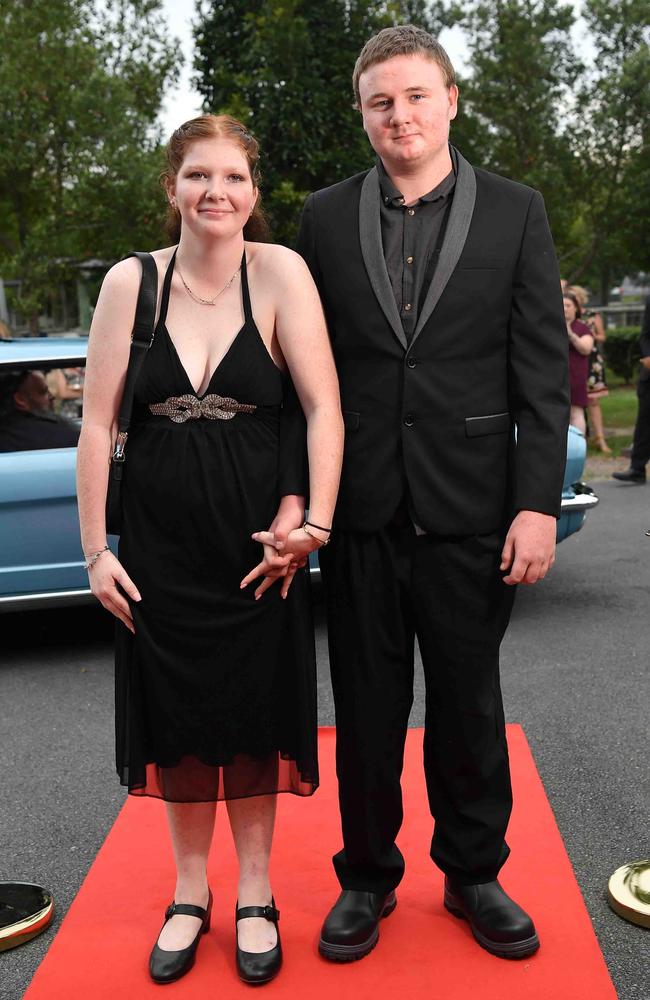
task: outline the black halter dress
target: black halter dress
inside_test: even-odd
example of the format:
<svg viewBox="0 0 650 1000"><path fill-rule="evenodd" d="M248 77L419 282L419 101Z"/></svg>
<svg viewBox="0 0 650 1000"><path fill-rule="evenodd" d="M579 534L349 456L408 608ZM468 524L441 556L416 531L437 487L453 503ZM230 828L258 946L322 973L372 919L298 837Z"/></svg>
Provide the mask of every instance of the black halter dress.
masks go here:
<svg viewBox="0 0 650 1000"><path fill-rule="evenodd" d="M116 759L119 778L132 794L154 796L177 802L213 801L286 791L309 796L318 785L315 650L307 570L298 572L284 601L277 583L256 602L253 593L260 580L240 591L240 580L262 559L262 547L250 538L252 531L267 529L277 512L280 413L290 382L273 361L260 336L251 311L245 254L240 274L245 322L212 376L204 394L196 394L165 326L175 254L165 274L158 325L137 383L124 480L124 524L118 555L143 599L132 603L135 636L118 621L116 648Z"/></svg>

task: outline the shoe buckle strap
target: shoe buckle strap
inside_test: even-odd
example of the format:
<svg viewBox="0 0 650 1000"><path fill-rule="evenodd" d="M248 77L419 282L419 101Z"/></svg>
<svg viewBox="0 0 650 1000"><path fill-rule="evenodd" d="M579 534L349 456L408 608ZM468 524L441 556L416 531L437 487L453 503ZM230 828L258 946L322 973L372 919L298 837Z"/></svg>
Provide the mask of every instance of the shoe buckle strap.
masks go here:
<svg viewBox="0 0 650 1000"><path fill-rule="evenodd" d="M248 906L237 909L236 916L237 920L254 917L264 918L271 922L277 923L280 918L280 911L270 904L265 906Z"/></svg>
<svg viewBox="0 0 650 1000"><path fill-rule="evenodd" d="M197 905L191 904L179 904L174 901L173 903L168 906L165 912L165 919L168 920L176 914L193 916L203 920L206 915L206 909Z"/></svg>

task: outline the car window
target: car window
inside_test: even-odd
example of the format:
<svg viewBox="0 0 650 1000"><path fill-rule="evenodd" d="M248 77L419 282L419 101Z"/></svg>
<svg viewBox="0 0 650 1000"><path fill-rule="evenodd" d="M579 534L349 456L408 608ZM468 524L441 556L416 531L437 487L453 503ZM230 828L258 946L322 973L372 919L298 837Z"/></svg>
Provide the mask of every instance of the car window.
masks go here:
<svg viewBox="0 0 650 1000"><path fill-rule="evenodd" d="M38 450L76 446L80 431L83 406L83 390L85 367L80 367L3 371L0 375L0 452Z"/></svg>

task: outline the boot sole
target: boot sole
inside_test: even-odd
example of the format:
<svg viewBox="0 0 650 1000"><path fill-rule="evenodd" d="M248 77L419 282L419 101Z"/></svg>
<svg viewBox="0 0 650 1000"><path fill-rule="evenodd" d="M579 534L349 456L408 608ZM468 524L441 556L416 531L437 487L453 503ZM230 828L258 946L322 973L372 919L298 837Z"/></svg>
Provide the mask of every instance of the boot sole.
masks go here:
<svg viewBox="0 0 650 1000"><path fill-rule="evenodd" d="M350 945L339 945L325 941L321 936L319 940L319 954L330 961L343 963L356 961L368 955L375 947L379 939L379 929L378 924L368 939L360 944ZM397 900L394 894L385 904L379 916L380 920L389 916L394 910L397 904Z"/></svg>
<svg viewBox="0 0 650 1000"><path fill-rule="evenodd" d="M485 950L498 957L509 959L517 959L527 957L535 953L540 947L539 937L536 933L528 938L513 942L497 942L488 938L475 928L462 910L456 906L451 898L445 893L444 904L446 910L459 919L465 920L470 924L470 928L475 939Z"/></svg>

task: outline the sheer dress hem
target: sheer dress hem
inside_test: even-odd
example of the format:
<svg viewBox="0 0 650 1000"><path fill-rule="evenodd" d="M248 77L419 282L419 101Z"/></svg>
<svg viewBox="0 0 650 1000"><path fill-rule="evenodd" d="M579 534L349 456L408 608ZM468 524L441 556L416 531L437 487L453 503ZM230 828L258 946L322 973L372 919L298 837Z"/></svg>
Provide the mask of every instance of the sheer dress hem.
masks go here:
<svg viewBox="0 0 650 1000"><path fill-rule="evenodd" d="M261 755L240 753L224 761L214 762L205 760L199 756L188 754L170 764L151 761L134 768L126 764L116 767L120 782L132 796L157 798L169 802L214 802L284 793L305 797L312 796L319 786L318 772L311 768L298 765L291 755L274 750Z"/></svg>

